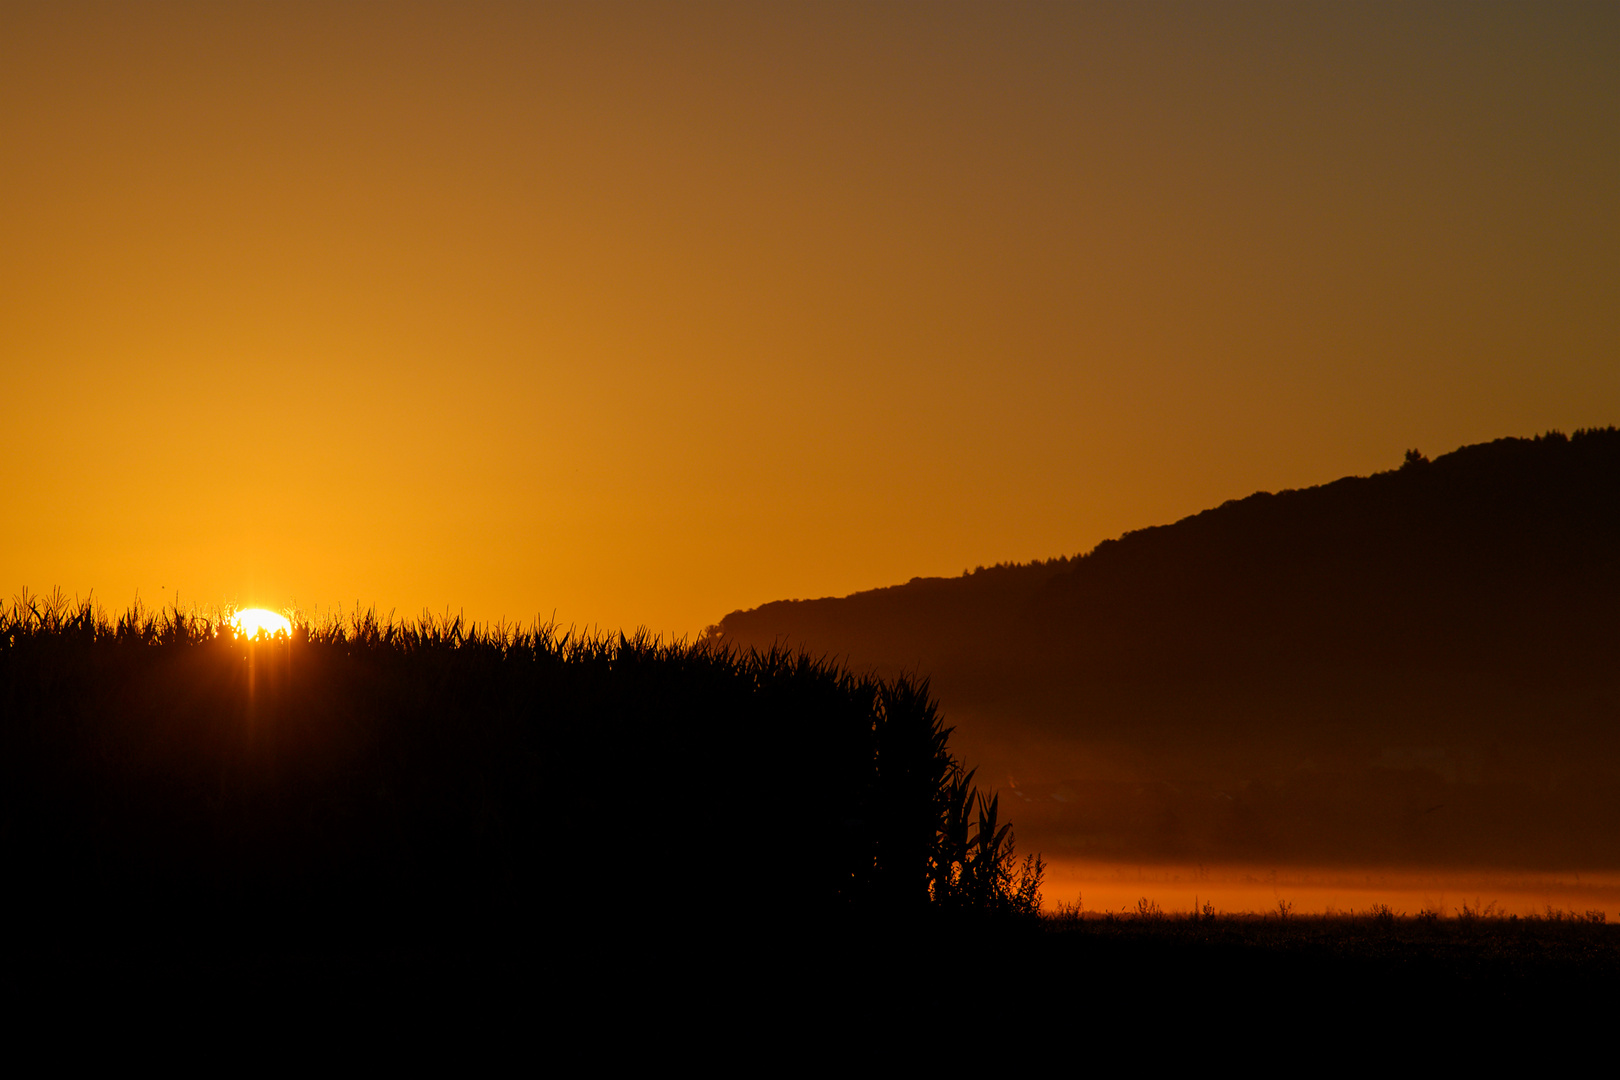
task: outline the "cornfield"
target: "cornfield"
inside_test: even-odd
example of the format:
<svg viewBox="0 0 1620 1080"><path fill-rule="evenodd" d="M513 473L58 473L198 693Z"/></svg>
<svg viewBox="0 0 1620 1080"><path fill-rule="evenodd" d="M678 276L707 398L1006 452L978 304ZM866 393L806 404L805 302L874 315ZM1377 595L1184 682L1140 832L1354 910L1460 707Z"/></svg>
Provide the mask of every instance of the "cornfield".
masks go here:
<svg viewBox="0 0 1620 1080"><path fill-rule="evenodd" d="M748 914L797 915L938 908L1033 912L1039 905L1040 860L1013 865L1011 832L947 748L948 733L924 680L859 677L826 660L778 649L745 653L636 635L582 635L549 627L466 626L460 619L380 620L371 612L247 641L221 617L134 608L116 617L60 596L19 598L0 614L0 855L10 870L11 903L41 925L195 935L251 926L266 934L549 934L580 919L733 922Z"/></svg>

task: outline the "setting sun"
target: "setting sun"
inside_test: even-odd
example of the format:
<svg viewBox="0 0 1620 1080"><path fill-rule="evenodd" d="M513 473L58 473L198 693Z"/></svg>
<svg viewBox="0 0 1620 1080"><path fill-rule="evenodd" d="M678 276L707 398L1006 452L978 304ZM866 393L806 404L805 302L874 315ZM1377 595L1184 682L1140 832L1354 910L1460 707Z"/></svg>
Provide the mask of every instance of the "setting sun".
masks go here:
<svg viewBox="0 0 1620 1080"><path fill-rule="evenodd" d="M291 625L288 619L272 611L257 608L239 610L232 618L231 623L238 633L250 638L256 637L261 630L268 636L273 636L279 633L290 634Z"/></svg>

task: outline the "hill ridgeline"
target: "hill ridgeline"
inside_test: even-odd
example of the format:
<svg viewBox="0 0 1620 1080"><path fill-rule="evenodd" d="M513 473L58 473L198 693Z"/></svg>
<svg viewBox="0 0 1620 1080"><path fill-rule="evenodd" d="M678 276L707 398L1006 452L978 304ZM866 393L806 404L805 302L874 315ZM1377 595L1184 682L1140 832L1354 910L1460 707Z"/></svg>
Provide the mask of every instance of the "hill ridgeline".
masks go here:
<svg viewBox="0 0 1620 1080"><path fill-rule="evenodd" d="M858 669L929 674L966 753L1013 798L1024 840L1056 856L1620 867L1620 430L1609 428L1468 446L1430 461L1411 451L1400 469L1299 490L1255 494L1167 525L1131 532L1077 557L991 568L830 599L779 602L727 615L708 636L741 647L786 643L842 657Z"/></svg>

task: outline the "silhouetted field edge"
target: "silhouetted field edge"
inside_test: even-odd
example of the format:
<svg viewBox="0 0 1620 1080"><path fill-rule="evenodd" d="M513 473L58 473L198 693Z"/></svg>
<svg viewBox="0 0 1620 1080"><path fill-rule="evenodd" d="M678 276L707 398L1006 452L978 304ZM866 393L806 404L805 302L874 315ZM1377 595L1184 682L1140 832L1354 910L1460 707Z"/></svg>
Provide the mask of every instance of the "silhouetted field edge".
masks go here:
<svg viewBox="0 0 1620 1080"><path fill-rule="evenodd" d="M466 625L458 617L396 622L369 612L247 641L218 616L134 608L116 616L58 594L18 598L0 616L0 852L14 885L10 902L39 934L106 938L426 941L558 950L611 924L633 938L705 948L766 920L908 918L929 910L1029 917L1039 908L1040 860L1015 858L1011 828L946 745L950 734L924 679L859 677L826 659L781 649L739 650L632 635Z"/></svg>

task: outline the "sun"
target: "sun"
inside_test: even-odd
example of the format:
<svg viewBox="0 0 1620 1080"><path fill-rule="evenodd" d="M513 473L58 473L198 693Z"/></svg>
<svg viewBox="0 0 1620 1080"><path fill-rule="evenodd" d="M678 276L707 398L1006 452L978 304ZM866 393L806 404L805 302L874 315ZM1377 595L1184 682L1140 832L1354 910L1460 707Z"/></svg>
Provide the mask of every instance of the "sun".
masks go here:
<svg viewBox="0 0 1620 1080"><path fill-rule="evenodd" d="M253 638L261 631L267 636L273 636L279 633L290 635L291 625L288 619L277 613L262 608L250 608L237 611L230 622L238 634Z"/></svg>

